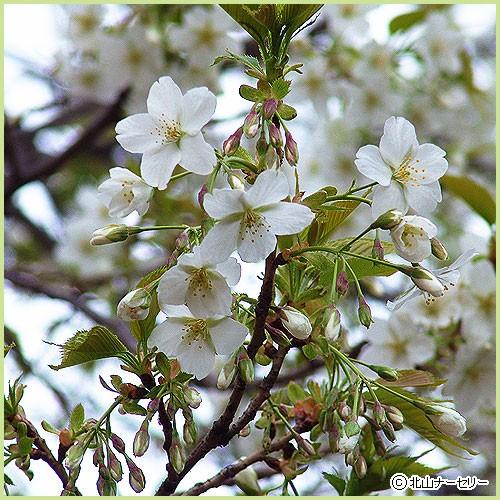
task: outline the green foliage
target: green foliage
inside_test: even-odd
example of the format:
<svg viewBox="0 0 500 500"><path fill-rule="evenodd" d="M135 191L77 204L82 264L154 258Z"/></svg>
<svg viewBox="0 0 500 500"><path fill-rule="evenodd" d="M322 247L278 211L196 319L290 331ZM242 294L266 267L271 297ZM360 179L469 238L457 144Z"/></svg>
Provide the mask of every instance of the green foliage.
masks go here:
<svg viewBox="0 0 500 500"><path fill-rule="evenodd" d="M70 416L70 427L73 432L77 432L80 429L84 422L85 418L85 413L82 404L77 404L79 405L76 405L72 412Z"/></svg>
<svg viewBox="0 0 500 500"><path fill-rule="evenodd" d="M469 205L475 212L486 220L490 224L494 224L496 219L496 206L495 199L485 187L468 177L462 176L454 176L447 173L440 181L444 188Z"/></svg>
<svg viewBox="0 0 500 500"><path fill-rule="evenodd" d="M439 379L433 374L427 371L414 369L407 369L403 370L397 370L398 379L394 381L387 381L383 379L378 379L377 382L390 387L436 387L445 383L447 379Z"/></svg>
<svg viewBox="0 0 500 500"><path fill-rule="evenodd" d="M279 100L284 98L290 91L291 82L290 80L286 80L282 78L279 78L272 83L272 92L274 97Z"/></svg>
<svg viewBox="0 0 500 500"><path fill-rule="evenodd" d="M56 370L89 362L101 359L114 357L127 360L128 351L126 347L112 331L102 326L96 326L88 330L79 331L62 345L57 345L60 347L62 359L59 365L49 365L52 369Z"/></svg>
<svg viewBox="0 0 500 500"><path fill-rule="evenodd" d="M241 85L239 89L239 93L242 98L249 101L254 102L263 102L267 97L266 93L260 90L248 85Z"/></svg>
<svg viewBox="0 0 500 500"><path fill-rule="evenodd" d="M291 106L284 103L280 103L278 107L277 111L279 115L283 120L288 121L293 119L297 116L297 112L294 107Z"/></svg>
<svg viewBox="0 0 500 500"><path fill-rule="evenodd" d="M422 23L432 11L441 10L449 7L446 5L426 5L418 7L418 9L398 16L391 20L389 27L389 31L391 35L397 32L402 32L406 31L420 23Z"/></svg>

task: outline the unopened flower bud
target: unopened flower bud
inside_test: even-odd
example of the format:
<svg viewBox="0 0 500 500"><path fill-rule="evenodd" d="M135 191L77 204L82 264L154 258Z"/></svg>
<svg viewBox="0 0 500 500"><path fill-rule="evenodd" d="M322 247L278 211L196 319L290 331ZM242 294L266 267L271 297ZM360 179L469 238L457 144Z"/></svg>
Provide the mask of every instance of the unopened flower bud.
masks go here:
<svg viewBox="0 0 500 500"><path fill-rule="evenodd" d="M69 429L65 428L60 431L59 436L59 441L62 446L66 448L68 448L72 445L74 441L73 434Z"/></svg>
<svg viewBox="0 0 500 500"><path fill-rule="evenodd" d="M129 483L134 492L139 493L144 490L146 483L145 477L141 469L131 460L127 457L127 466L129 470Z"/></svg>
<svg viewBox="0 0 500 500"><path fill-rule="evenodd" d="M233 174L229 174L228 177L228 182L232 189L243 191L245 190L245 185L243 181L238 176Z"/></svg>
<svg viewBox="0 0 500 500"><path fill-rule="evenodd" d="M241 437L247 437L250 435L251 431L251 429L249 425L247 425L241 429L238 434Z"/></svg>
<svg viewBox="0 0 500 500"><path fill-rule="evenodd" d="M117 316L121 319L125 321L143 320L148 316L151 303L151 294L144 288L140 288L131 291L120 301L117 307Z"/></svg>
<svg viewBox="0 0 500 500"><path fill-rule="evenodd" d="M258 350L255 357L256 364L257 363L262 366L266 366L270 364L272 360L271 359L271 358L267 356L266 351L266 349L265 344L258 349Z"/></svg>
<svg viewBox="0 0 500 500"><path fill-rule="evenodd" d="M114 481L118 482L121 481L123 475L122 466L120 462L114 453L110 450L108 450L107 461L108 468L110 472L110 474Z"/></svg>
<svg viewBox="0 0 500 500"><path fill-rule="evenodd" d="M393 426L396 431L402 429L404 420L404 417L401 411L397 408L393 406L389 406L387 407L386 408L386 414L388 419L392 424Z"/></svg>
<svg viewBox="0 0 500 500"><path fill-rule="evenodd" d="M363 479L366 476L367 472L367 464L365 458L361 455L360 455L354 464L354 470L356 474L359 479Z"/></svg>
<svg viewBox="0 0 500 500"><path fill-rule="evenodd" d="M428 293L434 297L441 297L444 293L445 289L443 285L431 272L424 268L419 266L420 267L413 267L410 272L409 270L406 274L410 275L410 277L414 284L421 290Z"/></svg>
<svg viewBox="0 0 500 500"><path fill-rule="evenodd" d="M244 469L238 473L234 477L236 484L246 495L251 496L258 496L262 495L262 491L259 485L257 473L253 467L249 466Z"/></svg>
<svg viewBox="0 0 500 500"><path fill-rule="evenodd" d="M377 237L376 237L373 244L372 251L372 258L378 259L379 260L383 260L384 258L384 248L379 238Z"/></svg>
<svg viewBox="0 0 500 500"><path fill-rule="evenodd" d="M467 431L466 423L466 419L454 409L444 405L437 405L430 405L426 408L426 412L434 425L438 430L451 437L460 437Z"/></svg>
<svg viewBox="0 0 500 500"><path fill-rule="evenodd" d="M275 124L271 122L268 126L271 145L275 148L281 148L283 144L280 130L279 129Z"/></svg>
<svg viewBox="0 0 500 500"><path fill-rule="evenodd" d="M379 229L389 230L394 227L398 225L401 221L403 215L400 211L396 210L389 210L383 214L378 217L371 225L371 229L381 228Z"/></svg>
<svg viewBox="0 0 500 500"><path fill-rule="evenodd" d="M196 425L192 419L188 419L184 421L183 430L183 439L186 444L191 445L195 443L196 441L197 436L197 432Z"/></svg>
<svg viewBox="0 0 500 500"><path fill-rule="evenodd" d="M272 98L267 100L266 100L263 105L262 110L264 118L267 120L271 119L273 117L277 110L278 105L278 101L276 99Z"/></svg>
<svg viewBox="0 0 500 500"><path fill-rule="evenodd" d="M288 162L291 166L295 166L298 163L299 157L298 147L296 142L288 131L285 131L285 141L286 139L285 148L285 156Z"/></svg>
<svg viewBox="0 0 500 500"><path fill-rule="evenodd" d="M90 242L91 245L96 246L109 244L111 243L124 241L128 238L131 233L129 227L123 224L110 224L93 232Z"/></svg>
<svg viewBox="0 0 500 500"><path fill-rule="evenodd" d="M301 436L297 434L295 437L295 439L301 451L307 456L314 456L316 455L316 451L312 444L306 439Z"/></svg>
<svg viewBox="0 0 500 500"><path fill-rule="evenodd" d="M192 408L198 408L200 405L202 401L201 395L196 389L191 387L187 387L184 391L184 398L187 404Z"/></svg>
<svg viewBox="0 0 500 500"><path fill-rule="evenodd" d="M250 112L245 118L243 126L243 132L246 137L250 139L254 137L257 133L259 129L259 116L253 107Z"/></svg>
<svg viewBox="0 0 500 500"><path fill-rule="evenodd" d="M386 420L386 414L384 409L380 403L379 401L375 401L374 405L373 406L373 414L376 422L381 428Z"/></svg>
<svg viewBox="0 0 500 500"><path fill-rule="evenodd" d="M151 417L158 411L160 403L160 399L156 399L153 399L148 403L147 408L148 416Z"/></svg>
<svg viewBox="0 0 500 500"><path fill-rule="evenodd" d="M385 420L382 426L382 430L384 434L389 441L393 442L397 439L396 438L393 425L387 420Z"/></svg>
<svg viewBox="0 0 500 500"><path fill-rule="evenodd" d="M183 470L185 461L184 455L183 448L178 435L176 431L173 432L172 443L169 452L170 461L172 466L177 473L179 473Z"/></svg>
<svg viewBox="0 0 500 500"><path fill-rule="evenodd" d="M237 366L236 365L236 359L232 355L222 368L219 374L217 381L217 389L224 390L228 388L232 382L236 373Z"/></svg>
<svg viewBox="0 0 500 500"><path fill-rule="evenodd" d="M376 373L383 379L389 381L395 381L399 379L398 371L392 368L386 366L378 365L369 365L370 369Z"/></svg>
<svg viewBox="0 0 500 500"><path fill-rule="evenodd" d="M358 299L359 306L358 307L358 317L361 324L367 328L369 328L373 321L370 308L365 300L363 296L359 296Z"/></svg>
<svg viewBox="0 0 500 500"><path fill-rule="evenodd" d="M385 456L387 449L381 435L381 431L375 431L374 430L373 435L374 444L376 452L379 456Z"/></svg>
<svg viewBox="0 0 500 500"><path fill-rule="evenodd" d="M240 375L242 379L245 383L252 383L254 380L254 366L252 361L249 357L245 349L241 348L239 352L238 359L238 368Z"/></svg>
<svg viewBox="0 0 500 500"><path fill-rule="evenodd" d="M125 444L122 438L120 437L114 433L112 433L111 436L111 441L114 448L120 453L125 453Z"/></svg>
<svg viewBox="0 0 500 500"><path fill-rule="evenodd" d="M281 309L281 313L282 321L287 330L297 339L303 340L309 337L312 331L312 327L308 317L296 309L290 306L286 306Z"/></svg>
<svg viewBox="0 0 500 500"><path fill-rule="evenodd" d="M338 273L336 281L336 290L341 296L346 295L349 289L349 283L347 273L343 270Z"/></svg>
<svg viewBox="0 0 500 500"><path fill-rule="evenodd" d="M262 132L256 144L256 150L260 158L264 158L266 155L269 148L269 143L268 145L264 131L263 129Z"/></svg>
<svg viewBox="0 0 500 500"><path fill-rule="evenodd" d="M66 465L68 469L73 470L77 468L80 464L82 460L85 450L84 441L82 438L82 442L78 441L69 448L66 454Z"/></svg>
<svg viewBox="0 0 500 500"><path fill-rule="evenodd" d="M150 438L148 430L149 430L149 420L146 418L141 425L138 431L135 435L133 443L133 452L134 456L139 457L144 455L149 447L150 442Z"/></svg>
<svg viewBox="0 0 500 500"><path fill-rule="evenodd" d="M208 191L208 186L207 188L206 184L203 184L198 193L197 196L198 203L201 208L203 208L203 200L205 195Z"/></svg>
<svg viewBox="0 0 500 500"><path fill-rule="evenodd" d="M340 401L338 404L338 412L343 421L347 421L350 417L352 413L351 408L344 402L346 401Z"/></svg>
<svg viewBox="0 0 500 500"><path fill-rule="evenodd" d="M434 237L435 238L431 238L431 250L433 255L440 260L446 260L448 257L448 253L446 249L440 240Z"/></svg>
<svg viewBox="0 0 500 500"><path fill-rule="evenodd" d="M341 320L340 313L337 308L333 305L333 310L327 323L324 331L326 339L330 342L335 342L339 337L341 329Z"/></svg>
<svg viewBox="0 0 500 500"><path fill-rule="evenodd" d="M226 156L230 156L234 154L238 150L243 132L243 127L240 127L224 141L223 146L223 151Z"/></svg>
<svg viewBox="0 0 500 500"><path fill-rule="evenodd" d="M328 440L330 449L332 453L337 453L339 448L340 431L339 430L338 426L334 424L328 433Z"/></svg>
<svg viewBox="0 0 500 500"><path fill-rule="evenodd" d="M189 245L189 239L187 231L182 231L177 237L175 241L175 248L180 251L187 249Z"/></svg>

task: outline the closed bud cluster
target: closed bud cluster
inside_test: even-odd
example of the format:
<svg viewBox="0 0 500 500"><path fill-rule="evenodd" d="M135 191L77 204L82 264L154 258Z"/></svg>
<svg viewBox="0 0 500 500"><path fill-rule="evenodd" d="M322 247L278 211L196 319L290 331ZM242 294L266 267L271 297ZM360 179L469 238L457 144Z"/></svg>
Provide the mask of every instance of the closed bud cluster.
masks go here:
<svg viewBox="0 0 500 500"><path fill-rule="evenodd" d="M342 296L347 294L347 293L349 289L349 283L347 273L343 270L338 273L336 281L336 290L338 294Z"/></svg>
<svg viewBox="0 0 500 500"><path fill-rule="evenodd" d="M297 144L288 130L285 133L285 156L289 164L293 166L297 165L299 159L299 155L298 148Z"/></svg>
<svg viewBox="0 0 500 500"><path fill-rule="evenodd" d="M240 127L224 141L223 146L223 151L226 156L230 156L234 154L238 150L243 132L243 127Z"/></svg>
<svg viewBox="0 0 500 500"><path fill-rule="evenodd" d="M91 245L96 246L109 244L117 242L125 241L130 235L135 233L140 228L133 227L129 227L123 224L110 224L93 232L90 242Z"/></svg>
<svg viewBox="0 0 500 500"><path fill-rule="evenodd" d="M149 420L146 418L141 425L139 429L134 438L133 445L133 452L134 456L139 457L144 455L149 447L150 442L149 429Z"/></svg>
<svg viewBox="0 0 500 500"><path fill-rule="evenodd" d="M276 99L272 98L265 101L262 107L262 112L265 119L268 120L272 118L276 112L277 110L278 105L278 101Z"/></svg>
<svg viewBox="0 0 500 500"><path fill-rule="evenodd" d="M333 310L327 323L324 331L326 339L330 342L335 342L339 337L341 329L341 318L340 313L336 307L332 305Z"/></svg>
<svg viewBox="0 0 500 500"><path fill-rule="evenodd" d="M243 132L246 137L250 139L256 136L259 129L259 116L254 107L250 112L245 118L243 126Z"/></svg>
<svg viewBox="0 0 500 500"><path fill-rule="evenodd" d="M358 307L358 317L361 324L367 328L369 328L373 321L370 308L367 303L363 296L359 296L358 299L359 306Z"/></svg>
<svg viewBox="0 0 500 500"><path fill-rule="evenodd" d="M143 320L148 316L152 298L150 292L144 288L140 288L131 291L120 301L117 307L117 316L121 319L125 321Z"/></svg>
<svg viewBox="0 0 500 500"><path fill-rule="evenodd" d="M389 210L383 214L378 217L371 225L371 229L381 228L379 229L389 230L395 227L401 222L403 214L397 210Z"/></svg>
<svg viewBox="0 0 500 500"><path fill-rule="evenodd" d="M396 431L402 429L404 421L404 417L401 411L397 408L393 406L387 406L386 409L386 414L387 418L391 423Z"/></svg>
<svg viewBox="0 0 500 500"><path fill-rule="evenodd" d="M242 379L245 383L252 383L254 380L254 366L252 361L249 357L244 347L242 347L239 352L238 357L238 368L240 375Z"/></svg>
<svg viewBox="0 0 500 500"><path fill-rule="evenodd" d="M312 331L312 327L308 317L296 309L290 306L286 306L281 309L281 315L282 321L287 330L297 339L304 340L309 337Z"/></svg>
<svg viewBox="0 0 500 500"><path fill-rule="evenodd" d="M435 237L431 239L431 250L433 255L440 260L446 260L448 257L448 253L446 249L440 240Z"/></svg>

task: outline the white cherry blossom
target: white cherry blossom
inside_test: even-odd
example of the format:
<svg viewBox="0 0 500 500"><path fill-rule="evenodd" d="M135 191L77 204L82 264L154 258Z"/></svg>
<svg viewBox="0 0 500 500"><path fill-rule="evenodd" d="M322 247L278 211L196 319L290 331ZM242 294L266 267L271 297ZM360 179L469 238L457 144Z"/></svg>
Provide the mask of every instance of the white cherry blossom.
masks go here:
<svg viewBox="0 0 500 500"><path fill-rule="evenodd" d="M397 313L391 316L388 321L377 319L371 328L370 344L364 348L361 354L361 359L366 362L373 364L379 364L386 365L396 368L410 368L429 360L434 353L435 348L431 338L425 334L425 329L413 323L410 317L405 314Z"/></svg>
<svg viewBox="0 0 500 500"><path fill-rule="evenodd" d="M99 186L98 190L100 199L108 208L110 217L125 217L135 210L141 216L145 214L149 207L149 201L152 195L153 189L143 181L143 179L127 169L120 167L115 167L109 170L110 177Z"/></svg>
<svg viewBox="0 0 500 500"><path fill-rule="evenodd" d="M149 347L156 346L169 357L175 357L179 362L182 371L192 374L198 379L203 379L211 372L215 364L216 355L229 355L242 344L248 333L246 326L228 317L212 315L193 315L186 305L163 307L163 311L168 315L167 319L153 330L148 340Z"/></svg>
<svg viewBox="0 0 500 500"><path fill-rule="evenodd" d="M257 262L268 256L277 244L276 236L295 234L301 231L312 222L314 215L308 207L295 203L281 201L289 194L289 187L286 176L282 172L273 170L266 170L259 175L251 188L247 191L224 189L215 189L212 194L208 193L204 198L204 208L209 215L218 221L205 238L204 243L210 248L212 252L226 258L236 249L244 262Z"/></svg>
<svg viewBox="0 0 500 500"><path fill-rule="evenodd" d="M211 119L216 107L216 97L205 87L193 88L183 95L179 88L170 77L164 76L152 85L147 101L148 113L141 113L130 116L120 121L116 126L117 140L123 148L132 153L142 153L141 175L148 184L161 190L166 188L175 167L178 163L188 171L203 175L209 174L216 162L215 150L205 141L200 129Z"/></svg>
<svg viewBox="0 0 500 500"><path fill-rule="evenodd" d="M449 288L456 285L460 277L460 269L468 263L478 253L472 249L465 252L461 255L450 265L437 270L429 271L434 276L434 280L428 280L412 278L415 285L401 294L393 301L388 301L387 306L389 310L397 310L406 303L419 295L423 295L427 303L431 303L437 298L443 296ZM429 292L432 289L423 282L434 281L430 284L435 291L434 293Z"/></svg>
<svg viewBox="0 0 500 500"><path fill-rule="evenodd" d="M168 270L162 277L158 286L158 299L161 307L169 305L179 305L186 304L194 314L212 314L231 315L232 294L229 286L237 285L241 274L241 267L234 257L221 261L220 256L209 249L203 244L194 248L192 253L182 255L178 260L176 265Z"/></svg>
<svg viewBox="0 0 500 500"><path fill-rule="evenodd" d="M443 176L448 167L447 161L444 157L446 153L440 148L432 144L419 144L416 135L414 126L404 118L394 116L385 121L384 130L379 146L369 145L361 147L357 153L355 163L358 169L362 174L378 183L373 192L372 215L376 217L391 209L398 209L405 214L410 207L419 213L427 213L433 210L441 199L441 191L438 179Z"/></svg>
<svg viewBox="0 0 500 500"><path fill-rule="evenodd" d="M420 262L431 255L431 243L430 239L437 235L437 227L425 217L413 216L403 216L400 223L389 231L395 247L396 253L410 262Z"/></svg>

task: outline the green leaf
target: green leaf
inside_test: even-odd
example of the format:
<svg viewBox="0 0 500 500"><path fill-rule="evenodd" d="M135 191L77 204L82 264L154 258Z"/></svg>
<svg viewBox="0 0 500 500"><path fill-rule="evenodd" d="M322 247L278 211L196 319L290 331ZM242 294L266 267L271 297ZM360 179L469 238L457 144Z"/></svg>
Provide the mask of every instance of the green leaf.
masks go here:
<svg viewBox="0 0 500 500"><path fill-rule="evenodd" d="M366 476L360 480L353 471L352 471L345 490L344 495L348 496L361 495L367 494L372 492L385 490L390 488L390 479L394 474L399 473L405 474L409 477L413 475L422 476L435 474L446 469L446 467L437 469L429 467L416 461L418 457L394 456L396 457L386 457L380 458L371 464L368 468Z"/></svg>
<svg viewBox="0 0 500 500"><path fill-rule="evenodd" d="M282 103L278 106L277 111L279 115L283 120L288 121L294 119L297 115L297 111L291 106L284 103Z"/></svg>
<svg viewBox="0 0 500 500"><path fill-rule="evenodd" d="M307 396L307 394L301 386L295 382L291 381L288 385L287 392L288 390L288 396L291 402L294 403L301 400L305 399Z"/></svg>
<svg viewBox="0 0 500 500"><path fill-rule="evenodd" d="M440 379L430 372L422 370L412 369L408 369L404 370L397 370L398 378L396 381L387 381L383 379L378 379L377 382L390 387L436 387L445 383L447 379Z"/></svg>
<svg viewBox="0 0 500 500"><path fill-rule="evenodd" d="M58 429L48 422L44 420L41 423L42 428L47 432L58 435L60 431Z"/></svg>
<svg viewBox="0 0 500 500"><path fill-rule="evenodd" d="M227 55L218 56L214 61L213 66L222 62L237 62L243 65L249 69L253 70L259 73L263 73L263 70L257 58L253 56L249 55L241 55L233 53L227 49Z"/></svg>
<svg viewBox="0 0 500 500"><path fill-rule="evenodd" d="M244 99L253 102L263 102L266 98L266 94L260 90L245 84L240 86L239 91L240 96Z"/></svg>
<svg viewBox="0 0 500 500"><path fill-rule="evenodd" d="M391 35L399 31L406 31L415 25L423 21L428 13L422 9L400 15L392 19L389 24L389 31Z"/></svg>
<svg viewBox="0 0 500 500"><path fill-rule="evenodd" d="M448 174L441 178L441 183L444 188L465 202L478 214L482 217L490 224L494 224L496 219L496 204L494 198L486 188L470 178L462 176L455 176Z"/></svg>
<svg viewBox="0 0 500 500"><path fill-rule="evenodd" d="M31 451L33 446L34 440L33 438L23 437L21 438L20 438L17 444L18 448L18 454L19 456L23 456L28 455Z"/></svg>
<svg viewBox="0 0 500 500"><path fill-rule="evenodd" d="M89 330L79 331L62 345L54 344L59 346L61 350L61 361L59 365L49 365L51 369L58 370L68 367L73 366L100 359L116 357L122 359L124 355L128 354L127 348L112 331L102 326L96 326Z"/></svg>
<svg viewBox="0 0 500 500"><path fill-rule="evenodd" d="M76 405L72 412L70 416L70 427L73 432L77 432L80 429L84 422L85 418L85 413L82 404L77 404L79 405Z"/></svg>
<svg viewBox="0 0 500 500"><path fill-rule="evenodd" d="M131 414L143 416L147 416L147 410L134 401L130 401L123 403L123 409L124 409L126 413Z"/></svg>
<svg viewBox="0 0 500 500"><path fill-rule="evenodd" d="M463 450L471 455L475 455L478 453L472 449L467 447L457 440L437 430L423 410L417 407L413 404L382 388L377 388L375 392L381 403L397 407L403 413L404 419L404 425L412 429L420 435L447 453L459 457L463 458ZM434 402L418 396L412 393L399 388L391 388L392 391L403 395L415 400L430 404ZM369 401L372 397L367 393L366 397Z"/></svg>
<svg viewBox="0 0 500 500"><path fill-rule="evenodd" d="M338 492L339 496L343 496L345 491L346 481L338 476L333 474L322 472L323 476L336 491Z"/></svg>
<svg viewBox="0 0 500 500"><path fill-rule="evenodd" d="M279 100L283 99L289 92L290 90L291 81L289 80L284 80L283 78L279 78L272 83L272 92L274 97Z"/></svg>
<svg viewBox="0 0 500 500"><path fill-rule="evenodd" d="M263 47L269 35L269 30L263 22L257 18L254 11L259 8L259 5L229 4L221 4L220 6L256 41L259 46Z"/></svg>

